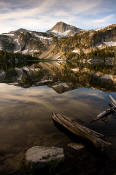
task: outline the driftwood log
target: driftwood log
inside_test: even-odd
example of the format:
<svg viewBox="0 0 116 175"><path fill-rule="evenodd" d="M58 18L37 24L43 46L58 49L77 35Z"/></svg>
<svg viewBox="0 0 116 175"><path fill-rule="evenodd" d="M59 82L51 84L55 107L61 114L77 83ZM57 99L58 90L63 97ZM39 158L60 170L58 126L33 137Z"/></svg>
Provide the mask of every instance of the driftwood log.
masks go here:
<svg viewBox="0 0 116 175"><path fill-rule="evenodd" d="M105 118L109 115L115 113L116 113L116 101L110 94L109 97L111 101L109 104L110 108L109 108L97 115L96 119L92 121L92 122L100 120Z"/></svg>
<svg viewBox="0 0 116 175"><path fill-rule="evenodd" d="M109 95L109 97L116 108L116 100L111 96L113 95Z"/></svg>
<svg viewBox="0 0 116 175"><path fill-rule="evenodd" d="M52 116L53 121L59 124L65 128L73 134L82 138L89 140L95 147L100 149L102 151L107 147L111 145L112 144L108 142L103 140L103 139L101 138L105 136L101 134L84 126L82 125L77 122L71 120L70 118L63 115L59 113L53 113Z"/></svg>
<svg viewBox="0 0 116 175"><path fill-rule="evenodd" d="M114 113L114 107L111 107L109 108L97 115L96 119L92 121L92 122L100 120L108 116L109 115Z"/></svg>

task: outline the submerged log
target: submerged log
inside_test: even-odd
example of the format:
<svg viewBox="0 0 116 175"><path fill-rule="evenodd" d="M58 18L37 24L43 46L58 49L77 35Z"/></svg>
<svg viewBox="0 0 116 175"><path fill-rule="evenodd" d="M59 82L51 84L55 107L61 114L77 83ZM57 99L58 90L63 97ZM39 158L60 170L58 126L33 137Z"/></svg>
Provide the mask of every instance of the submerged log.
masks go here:
<svg viewBox="0 0 116 175"><path fill-rule="evenodd" d="M75 135L88 140L97 148L98 148L102 151L107 147L111 145L112 144L108 142L103 140L103 138L102 140L103 135L97 132L86 127L82 125L77 122L73 121L69 118L61 114L57 113L53 113L52 116L53 121L54 121L62 126Z"/></svg>

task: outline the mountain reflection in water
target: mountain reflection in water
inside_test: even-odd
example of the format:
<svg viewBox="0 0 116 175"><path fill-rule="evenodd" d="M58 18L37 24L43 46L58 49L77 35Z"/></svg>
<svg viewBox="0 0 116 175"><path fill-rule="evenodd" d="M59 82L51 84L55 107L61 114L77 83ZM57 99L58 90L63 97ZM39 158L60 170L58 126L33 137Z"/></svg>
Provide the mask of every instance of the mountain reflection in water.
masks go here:
<svg viewBox="0 0 116 175"><path fill-rule="evenodd" d="M0 85L0 148L0 161L4 157L3 163L3 167L8 165L9 169L13 168L11 164L8 160L10 156L10 161L16 161L15 157L30 147L35 145L56 146L62 146L70 142L70 139L66 135L62 133L54 126L50 116L52 112L61 112L75 120L80 120L84 122L87 126L103 133L112 141L114 146L116 146L115 142L116 124L116 120L110 116L107 124L101 121L95 123L91 123L92 120L95 119L96 115L106 108L108 104L109 100L108 96L110 93L97 90L90 88L90 82L87 83L87 78L85 74L82 81L80 80L78 75L74 73L67 69L61 69L66 66L65 63L49 63L38 63L30 66L19 68L15 68L7 70L8 71L1 70L0 77L1 84ZM111 93L114 97L116 97L116 93Z"/></svg>
<svg viewBox="0 0 116 175"><path fill-rule="evenodd" d="M0 82L3 83L7 83L19 86L26 88L33 86L48 85L48 86L53 88L56 92L61 93L81 87L85 87L90 88L92 87L103 90L115 91L116 89L116 84L114 80L113 82L112 76L106 74L102 74L98 72L92 71L90 69L78 67L76 69L72 69L69 64L68 64L64 62L56 62L52 61L54 62L42 62L35 64L30 65L32 66L24 66L20 68L16 67L5 70L1 70L0 73Z"/></svg>

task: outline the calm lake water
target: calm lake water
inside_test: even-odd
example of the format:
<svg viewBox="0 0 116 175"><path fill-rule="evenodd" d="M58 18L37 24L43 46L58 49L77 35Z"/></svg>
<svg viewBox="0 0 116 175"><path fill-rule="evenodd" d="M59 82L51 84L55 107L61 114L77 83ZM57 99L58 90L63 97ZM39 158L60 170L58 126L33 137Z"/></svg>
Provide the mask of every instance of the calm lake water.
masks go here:
<svg viewBox="0 0 116 175"><path fill-rule="evenodd" d="M8 84L4 81L0 83L0 161L2 162L2 166L0 168L1 171L7 166L9 173L14 167L14 162L18 161L17 156L19 155L29 148L33 146L39 145L52 146L63 146L72 141L64 134L60 132L54 125L51 119L51 112L61 112L66 115L75 120L82 120L87 126L107 135L108 139L115 142L116 127L116 121L115 117L109 116L107 124L101 121L94 123L90 122L95 119L97 114L98 114L108 107L109 99L109 94L111 94L116 98L116 92L104 92L100 90L92 88L82 87L69 89L65 91L59 93L52 87L54 86L46 85L37 86L32 83L26 88L16 84L16 76L12 79L13 73L8 76L10 76L11 80ZM42 63L41 66L45 64L44 71L44 80L48 73L50 78L53 72L45 72L45 68L48 70L46 63ZM61 79L59 83L62 83ZM12 83L15 82L15 84Z"/></svg>

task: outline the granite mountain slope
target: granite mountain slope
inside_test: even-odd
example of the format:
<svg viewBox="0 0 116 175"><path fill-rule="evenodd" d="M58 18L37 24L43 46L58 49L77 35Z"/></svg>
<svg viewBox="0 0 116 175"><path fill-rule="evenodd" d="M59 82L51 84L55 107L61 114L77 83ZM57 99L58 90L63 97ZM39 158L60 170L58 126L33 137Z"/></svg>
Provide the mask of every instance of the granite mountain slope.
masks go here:
<svg viewBox="0 0 116 175"><path fill-rule="evenodd" d="M30 54L31 55L36 56L39 58L53 58L55 59L66 58L67 54L78 54L82 51L85 53L91 52L91 50L96 49L101 49L109 47L116 47L116 24L111 25L101 29L93 30L82 30L73 26L67 24L62 22L59 22L51 29L46 32L40 32L25 30L26 29L21 29L7 33L1 34L0 37L0 50L4 50L10 52L26 54Z"/></svg>

